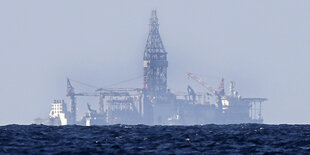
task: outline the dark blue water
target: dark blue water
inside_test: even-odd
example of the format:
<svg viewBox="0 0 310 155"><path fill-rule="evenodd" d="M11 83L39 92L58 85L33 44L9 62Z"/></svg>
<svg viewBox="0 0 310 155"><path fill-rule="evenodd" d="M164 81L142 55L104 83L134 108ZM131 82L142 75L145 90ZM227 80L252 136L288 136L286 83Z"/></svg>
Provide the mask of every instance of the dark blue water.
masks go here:
<svg viewBox="0 0 310 155"><path fill-rule="evenodd" d="M124 125L102 126L93 126L89 127L79 126L60 126L28 125L29 126L18 125L0 126L0 154L6 153L11 154L99 154L107 153L122 154L196 154L200 153L213 154L270 154L279 153L294 154L298 153L305 154L310 154L310 125L273 125L251 124L243 124L239 125L214 125L192 126L148 126L140 125L134 126Z"/></svg>

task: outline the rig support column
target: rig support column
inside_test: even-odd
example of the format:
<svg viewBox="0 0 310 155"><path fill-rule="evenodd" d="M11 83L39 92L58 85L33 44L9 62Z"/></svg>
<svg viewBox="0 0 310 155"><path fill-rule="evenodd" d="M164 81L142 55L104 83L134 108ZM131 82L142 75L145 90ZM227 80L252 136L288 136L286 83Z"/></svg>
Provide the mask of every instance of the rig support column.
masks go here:
<svg viewBox="0 0 310 155"><path fill-rule="evenodd" d="M69 124L76 124L76 99L74 89L71 84L69 79L67 79L67 96L69 96L71 101L70 113L71 115L70 114Z"/></svg>

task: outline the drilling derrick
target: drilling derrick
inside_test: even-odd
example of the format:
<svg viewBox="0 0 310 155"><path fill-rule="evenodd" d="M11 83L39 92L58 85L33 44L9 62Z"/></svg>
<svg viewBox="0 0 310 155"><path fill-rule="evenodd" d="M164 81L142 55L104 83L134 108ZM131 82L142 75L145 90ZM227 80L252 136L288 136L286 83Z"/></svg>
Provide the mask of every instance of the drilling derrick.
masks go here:
<svg viewBox="0 0 310 155"><path fill-rule="evenodd" d="M149 32L145 48L143 60L144 60L144 74L143 99L144 119L145 119L144 123L149 124L154 124L154 106L160 103L167 103L167 69L168 65L167 56L167 52L166 52L159 33L159 27L157 15L156 10L152 10L151 15L149 28Z"/></svg>
<svg viewBox="0 0 310 155"><path fill-rule="evenodd" d="M152 96L157 97L161 96L165 94L167 89L167 69L168 65L167 56L167 52L166 52L159 33L159 27L157 15L156 10L153 10L151 14L150 23L150 28L144 53L144 89L146 93Z"/></svg>

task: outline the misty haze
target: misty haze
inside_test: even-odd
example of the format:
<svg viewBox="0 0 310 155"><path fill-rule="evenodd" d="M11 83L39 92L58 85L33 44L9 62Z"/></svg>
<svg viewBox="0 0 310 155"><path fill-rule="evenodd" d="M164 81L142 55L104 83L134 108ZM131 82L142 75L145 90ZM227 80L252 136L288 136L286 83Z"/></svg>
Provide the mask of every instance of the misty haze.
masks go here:
<svg viewBox="0 0 310 155"><path fill-rule="evenodd" d="M143 55L148 34L150 13L152 9L157 9L160 27L160 34L169 60L167 87L173 91L186 91L188 85L192 86L196 92L207 92L202 86L187 78L185 72L195 73L207 83L214 88L218 87L221 77L225 78L225 87L228 91L229 81L235 81L239 94L245 97L263 97L269 100L263 104L262 113L265 123L309 123L309 107L306 101L309 85L308 79L310 75L308 68L309 46L309 4L305 1L295 2L281 1L281 5L275 2L262 1L258 2L213 2L198 1L194 3L185 1L181 2L169 1L145 2L141 1L121 2L66 2L62 5L50 2L20 2L16 4L10 1L0 2L2 21L0 26L1 56L1 85L2 107L0 113L0 123L4 125L13 123L24 124L31 124L36 117L47 117L54 99L63 99L69 104L70 100L66 96L66 78L68 77L100 88L135 77L141 76L142 78L112 86L116 88L143 88ZM81 118L87 110L87 103L97 110L98 99L87 99L82 97L77 99L77 119ZM82 92L94 91L94 89L73 83L77 91Z"/></svg>
<svg viewBox="0 0 310 155"><path fill-rule="evenodd" d="M229 81L234 81L239 94L245 97L263 97L269 100L263 104L262 113L265 123L309 123L308 105L306 101L309 85L308 79L310 74L308 69L309 45L309 4L305 1L295 2L281 1L281 5L275 2L213 2L198 1L194 3L185 1L178 3L171 1L144 2L140 1L122 2L98 2L94 3L68 1L61 5L56 2L20 2L16 4L10 1L1 2L1 11L2 21L0 26L1 36L1 89L2 103L0 123L4 125L13 123L24 124L31 124L36 117L47 117L54 99L63 99L69 104L70 100L66 96L66 78L68 77L100 88L135 77L141 76L142 78L112 86L126 88L143 88L143 55L148 34L150 13L152 9L157 9L160 27L160 34L167 53L167 58L169 62L167 82L168 89L175 91L186 91L188 85L192 86L196 92L207 92L202 86L187 78L185 72L195 73L207 83L214 88L218 87L221 77L225 78L225 87L228 91ZM82 97L77 99L77 119L81 118L87 110L87 103L97 110L98 99L87 99ZM94 89L73 83L77 91L82 92L94 91Z"/></svg>
<svg viewBox="0 0 310 155"><path fill-rule="evenodd" d="M310 107L307 99L310 86L310 60L310 1L303 0L295 1L282 0L268 1L178 0L136 0L124 1L116 0L72 1L37 1L33 0L25 1L3 0L0 4L0 68L1 72L0 83L1 106L0 111L0 154L173 154L268 154L295 153L308 154L310 150Z"/></svg>
<svg viewBox="0 0 310 155"><path fill-rule="evenodd" d="M0 113L0 124L31 124L36 117L47 117L50 110L51 103L56 99L64 99L69 105L70 101L66 94L66 81L67 77L101 88L141 75L140 79L133 80L111 86L115 88L143 88L143 55L149 30L150 11L156 9L158 13L160 33L169 60L167 87L173 91L186 91L188 85L192 86L196 92L208 92L201 85L187 78L185 72L195 73L213 88L218 88L221 77L225 78L226 91L228 91L229 81L234 81L239 94L246 97L263 97L269 100L263 104L262 113L265 123L309 123L308 106L306 100L309 86L308 81L310 73L306 68L309 64L308 58L309 54L309 4L305 5L306 1L294 3L287 1L282 1L280 6L274 2L207 2L203 1L174 3L174 1L143 2L139 1L123 2L100 2L94 3L74 2L66 2L62 5L50 2L21 2L17 5L13 2L6 1L1 4L2 23L0 27L1 35L1 68L3 74L1 78L1 90L3 106ZM87 102L94 108L98 109L98 99L79 97L77 101L77 119L81 118L87 110ZM72 82L78 92L92 92L92 88Z"/></svg>

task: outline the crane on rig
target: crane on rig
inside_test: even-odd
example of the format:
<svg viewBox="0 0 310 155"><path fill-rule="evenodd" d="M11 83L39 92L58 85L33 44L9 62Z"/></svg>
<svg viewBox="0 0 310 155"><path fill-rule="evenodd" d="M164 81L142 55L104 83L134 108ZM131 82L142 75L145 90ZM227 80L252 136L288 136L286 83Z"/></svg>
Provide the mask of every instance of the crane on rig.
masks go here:
<svg viewBox="0 0 310 155"><path fill-rule="evenodd" d="M216 90L210 86L205 82L202 80L197 76L191 73L187 72L186 73L187 76L195 81L201 85L208 90L211 94L212 95L216 97L217 99L217 101L216 101L219 108L219 109L223 109L222 108L221 98L225 95L224 86L224 78L222 78L218 89Z"/></svg>
<svg viewBox="0 0 310 155"><path fill-rule="evenodd" d="M70 108L71 116L70 118L71 124L75 124L76 122L76 96L99 96L100 94L84 93L75 93L74 87L72 85L69 78L67 78L67 92L66 96L70 97L71 103L71 110Z"/></svg>

